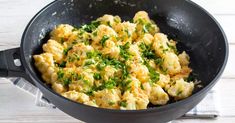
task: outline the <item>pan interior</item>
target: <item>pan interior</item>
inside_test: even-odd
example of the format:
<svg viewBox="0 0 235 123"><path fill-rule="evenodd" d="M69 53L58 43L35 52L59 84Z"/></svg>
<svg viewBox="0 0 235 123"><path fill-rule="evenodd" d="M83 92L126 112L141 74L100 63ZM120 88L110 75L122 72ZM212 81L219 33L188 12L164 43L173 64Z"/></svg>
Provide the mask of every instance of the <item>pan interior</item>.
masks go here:
<svg viewBox="0 0 235 123"><path fill-rule="evenodd" d="M124 20L130 20L137 11L144 10L148 12L151 19L155 21L160 28L162 32L168 35L168 37L178 41L177 48L181 51L185 50L190 56L190 65L193 69L193 73L196 75L197 79L202 81L203 86L207 86L220 71L224 62L226 55L226 43L223 34L217 24L204 12L186 1L158 0L113 0L115 1L105 0L60 0L53 3L40 12L31 22L29 26L27 27L22 39L22 46L24 54L25 63L32 76L42 84L43 82L39 74L34 66L34 63L32 57L34 54L38 54L42 52L41 46L49 39L49 33L56 25L64 23L79 27L82 24L87 23L105 14L119 15Z"/></svg>

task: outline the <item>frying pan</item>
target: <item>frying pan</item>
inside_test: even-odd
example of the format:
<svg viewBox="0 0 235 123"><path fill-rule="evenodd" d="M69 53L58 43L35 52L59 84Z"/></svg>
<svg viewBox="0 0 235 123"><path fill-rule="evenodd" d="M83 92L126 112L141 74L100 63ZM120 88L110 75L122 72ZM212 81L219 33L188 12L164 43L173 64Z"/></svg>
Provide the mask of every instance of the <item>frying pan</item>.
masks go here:
<svg viewBox="0 0 235 123"><path fill-rule="evenodd" d="M198 104L205 96L210 89L214 86L224 70L228 57L228 45L226 37L220 26L212 16L202 8L188 0L104 0L59 0L51 3L44 8L34 16L27 26L23 34L20 47L3 51L0 52L0 77L23 77L40 89L45 97L58 108L68 114L78 119L86 122L109 123L163 123L177 118L181 116ZM56 93L42 81L40 73L35 69L32 55L42 53L42 44L46 42L48 39L49 32L58 24L65 23L78 26L84 23L87 23L96 18L105 14L119 15L124 20L130 20L138 10L144 10L148 12L151 19L153 19L158 25L163 33L167 33L168 37L178 41L177 47L180 51L185 50L190 55L191 61L190 66L192 67L197 79L202 81L203 88L196 89L192 96L183 100L179 101L163 106L150 107L145 110L138 110L130 111L105 109L92 107L75 102L65 98ZM22 65L15 66L14 62L17 58L20 60Z"/></svg>

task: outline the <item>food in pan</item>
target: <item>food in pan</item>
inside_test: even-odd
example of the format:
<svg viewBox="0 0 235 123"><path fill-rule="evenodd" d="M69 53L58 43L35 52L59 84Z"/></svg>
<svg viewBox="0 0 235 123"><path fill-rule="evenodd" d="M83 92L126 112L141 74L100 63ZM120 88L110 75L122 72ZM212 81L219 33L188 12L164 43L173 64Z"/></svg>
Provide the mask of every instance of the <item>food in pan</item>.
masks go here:
<svg viewBox="0 0 235 123"><path fill-rule="evenodd" d="M189 66L190 60L189 56L185 51L178 53L175 40L168 39L167 35L161 33L158 27L149 17L147 13L139 10L131 21L121 21L120 16L105 15L88 24L83 25L79 28L66 24L57 25L54 30L50 33L50 39L43 46L43 53L38 55L34 55L35 65L42 75L42 79L51 86L54 91L71 100L92 106L111 109L130 110L135 110L146 109L149 104L156 105L166 105L170 99L177 101L189 97L192 93L194 86L193 81L187 81L192 70Z"/></svg>

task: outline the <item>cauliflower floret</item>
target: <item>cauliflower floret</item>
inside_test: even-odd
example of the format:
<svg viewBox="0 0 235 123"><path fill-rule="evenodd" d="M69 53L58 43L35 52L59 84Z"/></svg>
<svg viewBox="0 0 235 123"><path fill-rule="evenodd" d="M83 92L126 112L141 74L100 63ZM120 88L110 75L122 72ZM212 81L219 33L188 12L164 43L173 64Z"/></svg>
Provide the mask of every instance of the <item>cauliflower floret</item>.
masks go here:
<svg viewBox="0 0 235 123"><path fill-rule="evenodd" d="M42 74L43 81L44 79L48 84L54 82L55 78L54 80L54 76L51 75L54 75L56 71L55 68L53 57L53 55L49 53L44 53L40 55L35 55L33 56L35 61L35 65Z"/></svg>
<svg viewBox="0 0 235 123"><path fill-rule="evenodd" d="M164 105L169 101L169 97L168 94L158 85L156 84L152 87L149 99L152 104L157 105Z"/></svg>
<svg viewBox="0 0 235 123"><path fill-rule="evenodd" d="M137 44L130 45L130 48L128 50L129 52L132 56L132 60L136 62L137 63L143 62L143 60L141 56L141 54L139 50L139 48Z"/></svg>
<svg viewBox="0 0 235 123"><path fill-rule="evenodd" d="M163 68L166 69L169 74L172 75L176 74L180 72L181 68L178 57L177 56L177 55L171 52L166 52L163 57L164 61L163 62Z"/></svg>
<svg viewBox="0 0 235 123"><path fill-rule="evenodd" d="M178 79L180 80L176 80L175 83L176 84L174 84L168 89L167 90L168 94L173 97L177 100L186 98L190 96L191 95L194 88L194 83L192 82L189 83L184 81L183 79Z"/></svg>
<svg viewBox="0 0 235 123"><path fill-rule="evenodd" d="M90 101L89 96L83 93L82 93L75 91L67 91L69 92L62 93L62 97L63 96L72 100L75 101L82 103L85 103Z"/></svg>
<svg viewBox="0 0 235 123"><path fill-rule="evenodd" d="M133 19L134 22L136 22L140 19L150 22L150 19L147 12L143 11L140 11L136 13Z"/></svg>
<svg viewBox="0 0 235 123"><path fill-rule="evenodd" d="M80 74L82 78L82 79L75 81L71 81L73 82L69 84L69 90L75 90L81 92L85 92L89 91L90 88L94 85L94 81L93 74L91 69L86 69L84 71L84 69L76 73L80 73Z"/></svg>
<svg viewBox="0 0 235 123"><path fill-rule="evenodd" d="M85 102L84 104L95 107L99 107L98 106L95 102L96 101L87 101L89 102Z"/></svg>
<svg viewBox="0 0 235 123"><path fill-rule="evenodd" d="M99 25L98 28L94 31L97 32L97 35L92 37L93 41L92 42L93 47L98 46L96 45L100 45L101 46L102 44L101 40L103 39L104 41L104 38L114 41L117 40L114 38L118 35L117 34L111 27L101 24L103 25ZM102 43L104 44L106 43L104 42Z"/></svg>
<svg viewBox="0 0 235 123"><path fill-rule="evenodd" d="M94 92L94 98L98 106L103 108L114 109L119 109L119 104L118 104L121 99L120 100L121 95L121 91L118 89L106 89L96 92Z"/></svg>
<svg viewBox="0 0 235 123"><path fill-rule="evenodd" d="M142 37L143 42L147 45L151 45L154 39L154 37L150 34L144 34L143 39Z"/></svg>
<svg viewBox="0 0 235 123"><path fill-rule="evenodd" d="M107 66L106 66L102 72L103 78L106 82L107 80L108 82L109 78L113 78L115 74L118 70L115 68L109 65Z"/></svg>
<svg viewBox="0 0 235 123"><path fill-rule="evenodd" d="M128 66L130 66L129 70L130 74L134 75L138 79L143 83L148 81L149 79L149 72L148 68L144 65L143 65L140 63L132 63Z"/></svg>
<svg viewBox="0 0 235 123"><path fill-rule="evenodd" d="M170 77L171 76L167 75L160 74L159 81L157 83L160 87L164 88L170 81Z"/></svg>
<svg viewBox="0 0 235 123"><path fill-rule="evenodd" d="M106 14L105 15L97 19L97 21L100 21L102 25L103 24L108 25L108 26L112 26L112 27L116 25L121 22L121 18L118 16L114 16Z"/></svg>
<svg viewBox="0 0 235 123"><path fill-rule="evenodd" d="M149 14L144 11L140 11L136 13L133 19L135 21L133 22L137 24L136 28L137 32L137 35L141 36L146 33L149 33L153 35L158 32L159 32L159 29L156 24L152 21L150 19L148 15Z"/></svg>
<svg viewBox="0 0 235 123"><path fill-rule="evenodd" d="M105 45L102 50L102 53L106 55L108 55L112 58L114 58L118 59L119 58L120 48L117 46L116 45L113 41L109 40L108 39L105 43Z"/></svg>
<svg viewBox="0 0 235 123"><path fill-rule="evenodd" d="M118 34L118 35L121 39L121 41L124 45L126 42L131 42L132 40L133 33L135 32L136 28L136 24L128 22L122 22L124 23L120 23L115 26L114 29Z"/></svg>
<svg viewBox="0 0 235 123"><path fill-rule="evenodd" d="M80 66L84 64L84 62L87 58L87 53L90 52L94 52L94 48L92 46L86 45L82 43L77 43L79 44L74 45L72 49L68 51L68 55L66 55L70 57L67 57L67 59L69 61L68 59L71 58L77 59L74 61L76 62L67 62L67 67L71 67L75 65L76 66Z"/></svg>
<svg viewBox="0 0 235 123"><path fill-rule="evenodd" d="M43 45L43 50L48 53L51 53L52 54L54 59L55 59L56 62L60 62L61 61L63 57L63 53L64 49L62 45L56 41L51 39L47 41L47 43Z"/></svg>
<svg viewBox="0 0 235 123"><path fill-rule="evenodd" d="M192 71L192 69L187 66L183 66L180 71L180 72L175 75L170 79L175 80L177 80L183 78L185 79L188 78L188 77Z"/></svg>
<svg viewBox="0 0 235 123"><path fill-rule="evenodd" d="M129 85L131 88L131 90L134 90L140 87L140 81L136 78L133 76L129 77L132 79L130 79L131 83L130 81Z"/></svg>
<svg viewBox="0 0 235 123"><path fill-rule="evenodd" d="M61 24L57 26L51 33L51 39L53 39L61 43L63 43L63 41L67 41L71 35L72 34L72 30L75 28L73 26L66 24Z"/></svg>
<svg viewBox="0 0 235 123"><path fill-rule="evenodd" d="M156 54L162 57L163 57L166 52L169 51L169 46L168 48L167 42L169 42L166 35L162 33L158 33L154 35L153 49L154 49Z"/></svg>
<svg viewBox="0 0 235 123"><path fill-rule="evenodd" d="M151 89L152 88L149 82L146 82L142 84L144 91L148 97L150 97Z"/></svg>
<svg viewBox="0 0 235 123"><path fill-rule="evenodd" d="M123 110L136 110L136 99L132 93L129 92L131 91L127 91L123 94L122 98L122 102L120 104L120 109Z"/></svg>
<svg viewBox="0 0 235 123"><path fill-rule="evenodd" d="M67 90L63 85L63 84L55 82L52 84L52 89L56 92L60 94L67 91Z"/></svg>
<svg viewBox="0 0 235 123"><path fill-rule="evenodd" d="M134 95L136 99L136 109L146 109L148 104L149 104L149 102L148 95L140 88L136 88L138 89L133 90L133 92L132 92Z"/></svg>
<svg viewBox="0 0 235 123"><path fill-rule="evenodd" d="M189 58L190 58L186 52L184 50L182 53L178 55L179 61L182 67L183 66L188 66L189 64Z"/></svg>

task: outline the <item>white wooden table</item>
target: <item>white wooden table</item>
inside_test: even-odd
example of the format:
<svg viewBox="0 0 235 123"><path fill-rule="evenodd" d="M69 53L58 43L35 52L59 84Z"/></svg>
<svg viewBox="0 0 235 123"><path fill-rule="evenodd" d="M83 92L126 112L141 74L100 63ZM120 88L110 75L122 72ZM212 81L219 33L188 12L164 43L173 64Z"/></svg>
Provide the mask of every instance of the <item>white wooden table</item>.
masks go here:
<svg viewBox="0 0 235 123"><path fill-rule="evenodd" d="M235 0L193 0L207 10L217 19L224 29L229 41L229 55L230 55L226 69L224 73L216 86L220 89L219 93L220 97L220 111L221 116L214 120L208 119L189 119L185 120L179 119L174 122L181 123L199 123L197 122L206 123L235 123L235 57L235 31L234 33L235 25ZM12 83L5 79L0 79L0 123L42 123L54 123L52 122L61 123L74 123L79 121L69 116L57 109L52 109L36 107L34 103L34 98L28 94L16 88ZM0 0L0 50L11 48L19 46L22 33L26 25L36 12L38 11L47 4L53 0Z"/></svg>

